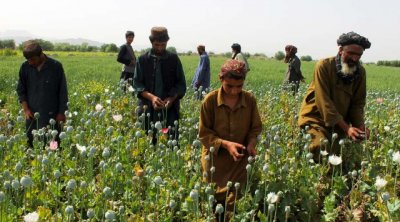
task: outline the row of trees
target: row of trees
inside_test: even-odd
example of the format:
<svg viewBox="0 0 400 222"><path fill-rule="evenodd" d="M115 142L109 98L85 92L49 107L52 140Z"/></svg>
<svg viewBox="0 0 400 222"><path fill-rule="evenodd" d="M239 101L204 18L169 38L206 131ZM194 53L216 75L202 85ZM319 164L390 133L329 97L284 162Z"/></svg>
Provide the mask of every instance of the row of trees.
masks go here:
<svg viewBox="0 0 400 222"><path fill-rule="evenodd" d="M274 57L276 60L280 60L279 61L284 59L285 57L285 53L282 51L277 51L279 52L276 52ZM301 56L300 59L302 61L312 61L312 57L309 55L304 55L306 56Z"/></svg>
<svg viewBox="0 0 400 222"><path fill-rule="evenodd" d="M390 61L378 61L377 64L379 66L389 66L396 67L400 67L400 60L394 60Z"/></svg>
<svg viewBox="0 0 400 222"><path fill-rule="evenodd" d="M103 52L118 52L119 49L117 45L113 43L109 44L104 44L99 47L95 46L92 46L87 43L83 43L79 45L75 45L68 43L53 43L49 41L41 39L35 39L41 46L44 51L69 51L90 52L94 52L98 51ZM19 44L17 48L15 41L11 39L6 39L8 40L0 40L0 49L13 49L11 50L17 49L22 50L23 48L23 44Z"/></svg>
<svg viewBox="0 0 400 222"><path fill-rule="evenodd" d="M16 47L15 41L11 39L6 39L8 40L0 40L0 49L15 49Z"/></svg>
<svg viewBox="0 0 400 222"><path fill-rule="evenodd" d="M117 45L113 43L109 44L104 44L99 47L90 45L87 43L83 43L79 45L75 45L68 43L53 43L49 41L41 39L35 39L41 46L45 51L67 51L71 52L75 51L82 52L95 52L99 51L102 52L118 52L119 49ZM21 44L17 47L14 40L10 39L11 40L0 40L0 49L14 49L19 48L17 49L23 50L23 44ZM392 66L400 66L399 61L379 61L378 64L379 65L397 64ZM277 60L283 60L285 56L285 52L279 51L273 56ZM257 57L262 57L269 58L265 54L261 53L256 53L252 55L249 53L242 53L247 57L253 56ZM312 61L312 57L308 55L304 56L300 56L302 61ZM177 53L176 47L169 46L167 49L172 52ZM232 56L231 52L226 52L221 55L228 58ZM191 50L186 53L179 53L181 54L185 54L189 55L193 53ZM144 49L140 51L141 54L150 49L149 47L148 49ZM216 55L212 52L209 52L209 55Z"/></svg>

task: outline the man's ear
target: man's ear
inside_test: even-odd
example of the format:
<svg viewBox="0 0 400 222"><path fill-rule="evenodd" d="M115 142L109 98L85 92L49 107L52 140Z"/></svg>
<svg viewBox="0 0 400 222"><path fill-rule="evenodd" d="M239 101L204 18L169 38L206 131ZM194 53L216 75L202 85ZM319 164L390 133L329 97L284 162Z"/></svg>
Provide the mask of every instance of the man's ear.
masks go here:
<svg viewBox="0 0 400 222"><path fill-rule="evenodd" d="M339 49L339 54L341 55L343 51L343 46L340 46Z"/></svg>

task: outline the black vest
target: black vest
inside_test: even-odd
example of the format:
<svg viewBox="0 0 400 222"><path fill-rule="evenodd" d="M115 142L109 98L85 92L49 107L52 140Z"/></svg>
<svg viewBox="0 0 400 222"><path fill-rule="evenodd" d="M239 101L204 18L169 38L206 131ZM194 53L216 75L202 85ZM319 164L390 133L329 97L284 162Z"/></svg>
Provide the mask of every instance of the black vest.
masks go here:
<svg viewBox="0 0 400 222"><path fill-rule="evenodd" d="M177 69L179 60L177 55L173 53L166 51L164 55L160 58L162 77L164 88L167 93L172 89L177 80ZM139 63L142 70L144 77L144 81L145 89L151 93L154 93L155 78L156 64L156 58L150 56L150 52L148 52L143 55L139 57ZM173 96L172 94L167 96ZM160 99L165 99L164 97Z"/></svg>

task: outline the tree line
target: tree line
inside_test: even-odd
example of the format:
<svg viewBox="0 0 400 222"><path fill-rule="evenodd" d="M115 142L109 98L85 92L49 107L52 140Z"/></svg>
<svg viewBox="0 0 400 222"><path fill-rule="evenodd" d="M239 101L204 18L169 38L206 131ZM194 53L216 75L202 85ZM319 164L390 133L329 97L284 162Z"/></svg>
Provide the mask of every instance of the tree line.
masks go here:
<svg viewBox="0 0 400 222"><path fill-rule="evenodd" d="M35 39L41 46L44 51L49 51L82 52L118 52L119 48L116 44L112 43L108 44L104 44L99 47L90 45L87 43L83 43L79 45L72 44L63 42L59 43L53 43L49 41L41 39ZM7 39L5 40L0 40L0 49L16 50L15 49L21 50L24 48L22 43L17 46L13 39ZM399 61L379 61L377 65L381 65L396 64L390 66L400 66ZM275 53L274 58L279 61L284 59L285 55L284 51L279 51ZM244 56L249 57L251 56L268 58L269 57L262 53L256 53L252 55L249 53L243 52ZM303 61L312 61L312 57L310 55L306 55L299 58ZM170 46L166 49L175 53L178 53L177 51L175 47ZM228 52L219 54L228 58L232 56L231 52ZM180 53L180 54L190 55L194 53L191 50L186 53ZM151 48L140 50L140 54L142 54ZM209 51L209 55L217 55L214 53ZM10 50L11 55L13 55Z"/></svg>
<svg viewBox="0 0 400 222"><path fill-rule="evenodd" d="M389 66L396 67L400 67L400 60L393 60L389 61L378 61L377 64L379 66Z"/></svg>
<svg viewBox="0 0 400 222"><path fill-rule="evenodd" d="M53 43L49 41L41 39L35 39L41 46L44 51L69 51L90 52L118 52L119 48L116 44L112 43L108 44L104 44L99 47L90 45L87 43L83 43L79 45L75 45L68 43ZM11 39L6 39L8 40L0 40L0 49L10 49L14 50L17 49L22 50L23 48L23 44L16 45L15 41Z"/></svg>

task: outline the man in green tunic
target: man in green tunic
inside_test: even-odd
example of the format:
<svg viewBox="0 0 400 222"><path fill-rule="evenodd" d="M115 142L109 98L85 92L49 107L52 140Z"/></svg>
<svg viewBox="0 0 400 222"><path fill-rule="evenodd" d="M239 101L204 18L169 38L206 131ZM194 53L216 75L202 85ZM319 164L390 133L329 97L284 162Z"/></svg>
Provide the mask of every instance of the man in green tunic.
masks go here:
<svg viewBox="0 0 400 222"><path fill-rule="evenodd" d="M298 122L299 126L307 130L312 139L310 147L310 151L314 154L314 159L318 159L320 151L324 148L320 145L327 141L331 141L334 133L338 135L334 142L335 144L331 149L328 145L326 151L330 154L334 153L339 155L340 151L338 144L339 139L347 136L350 140L358 142L369 137L369 130L366 128L364 120L364 108L366 101L366 73L359 61L365 49L370 48L370 43L367 38L353 32L349 32L341 35L337 41L339 48L338 54L334 57L324 59L319 61L315 66L313 79L307 91L302 103Z"/></svg>

